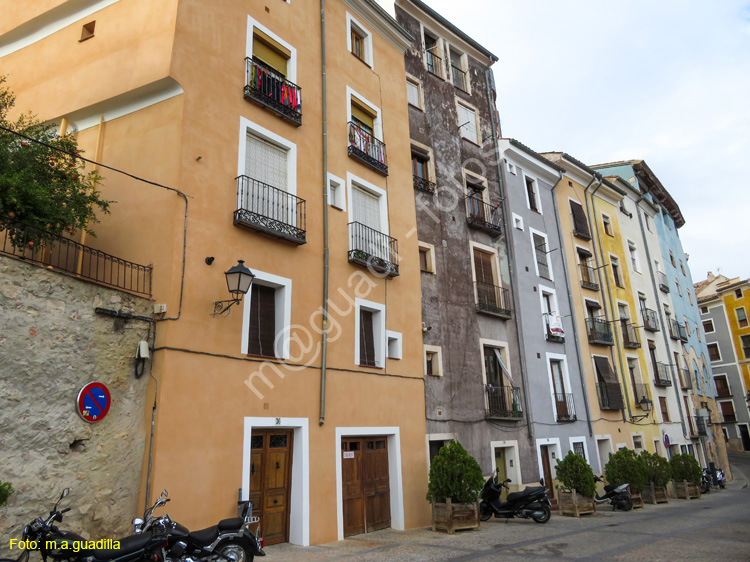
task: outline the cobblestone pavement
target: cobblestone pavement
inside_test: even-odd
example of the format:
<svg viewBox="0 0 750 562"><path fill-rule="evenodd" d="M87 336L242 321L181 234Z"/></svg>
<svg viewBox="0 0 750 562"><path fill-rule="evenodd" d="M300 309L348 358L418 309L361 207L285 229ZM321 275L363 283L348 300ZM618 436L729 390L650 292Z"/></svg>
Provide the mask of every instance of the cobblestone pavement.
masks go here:
<svg viewBox="0 0 750 562"><path fill-rule="evenodd" d="M388 529L328 544L310 547L301 547L285 544L271 546L266 548L268 562L320 560L393 561L484 560L500 561L521 559L546 560L689 561L750 561L750 454L732 456L735 480L724 490L715 489L698 500L672 500L668 503L626 512L612 512L608 505L595 515L578 519L556 515L546 525L537 524L530 520L492 520L483 524L480 531L458 533L454 535L433 532L426 528L404 531Z"/></svg>

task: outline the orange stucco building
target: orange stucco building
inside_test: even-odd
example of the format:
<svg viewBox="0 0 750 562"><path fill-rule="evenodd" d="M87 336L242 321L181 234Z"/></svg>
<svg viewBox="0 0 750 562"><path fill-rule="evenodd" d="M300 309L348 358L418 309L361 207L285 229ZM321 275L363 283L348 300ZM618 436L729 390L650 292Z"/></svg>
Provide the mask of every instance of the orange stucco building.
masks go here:
<svg viewBox="0 0 750 562"><path fill-rule="evenodd" d="M321 543L386 526L401 529L427 524L425 431L419 264L411 170L404 56L412 37L371 0L330 0L324 3L324 20L318 2L200 2L193 0L3 1L0 29L0 61L19 108L31 110L77 137L86 157L160 185L156 186L102 167L104 197L116 202L84 244L154 268L152 294L156 308L145 425L154 421L151 451L143 461L141 506L164 487L170 491L169 514L192 529L235 514L238 498L252 500L267 542ZM228 299L224 272L240 260L257 276L242 302L214 315L214 302Z"/></svg>

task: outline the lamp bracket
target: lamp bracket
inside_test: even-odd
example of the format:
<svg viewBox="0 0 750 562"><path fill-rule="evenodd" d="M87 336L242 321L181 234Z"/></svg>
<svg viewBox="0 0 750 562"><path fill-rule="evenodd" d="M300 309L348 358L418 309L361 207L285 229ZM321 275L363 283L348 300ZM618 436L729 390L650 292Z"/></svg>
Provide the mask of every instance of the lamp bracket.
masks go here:
<svg viewBox="0 0 750 562"><path fill-rule="evenodd" d="M214 307L213 316L216 316L218 314L222 315L228 313L229 309L235 304L239 304L241 301L241 299L232 299L228 300L218 301L214 302Z"/></svg>

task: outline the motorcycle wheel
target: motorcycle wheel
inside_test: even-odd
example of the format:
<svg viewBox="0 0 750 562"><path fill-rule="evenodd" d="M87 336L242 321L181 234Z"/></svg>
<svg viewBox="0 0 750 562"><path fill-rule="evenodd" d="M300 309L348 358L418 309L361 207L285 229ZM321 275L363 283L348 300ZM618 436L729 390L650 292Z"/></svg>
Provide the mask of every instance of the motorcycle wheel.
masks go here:
<svg viewBox="0 0 750 562"><path fill-rule="evenodd" d="M633 508L633 503L632 499L630 495L626 495L621 498L621 501L619 507L624 511L629 511Z"/></svg>
<svg viewBox="0 0 750 562"><path fill-rule="evenodd" d="M701 482L700 490L701 494L706 494L710 492L710 484L706 482Z"/></svg>
<svg viewBox="0 0 750 562"><path fill-rule="evenodd" d="M540 511L543 511L543 515L540 517L536 517L532 516L532 519L537 523L543 524L549 521L551 517L551 511L548 505L543 504Z"/></svg>
<svg viewBox="0 0 750 562"><path fill-rule="evenodd" d="M226 557L233 562L253 562L254 558L250 545L245 541L241 539L233 539L220 543L214 550L211 559L214 562L229 562L227 559L220 556L216 556L217 553Z"/></svg>
<svg viewBox="0 0 750 562"><path fill-rule="evenodd" d="M480 521L486 521L490 519L492 515L492 511L488 505L484 502L480 502L480 512L479 517Z"/></svg>

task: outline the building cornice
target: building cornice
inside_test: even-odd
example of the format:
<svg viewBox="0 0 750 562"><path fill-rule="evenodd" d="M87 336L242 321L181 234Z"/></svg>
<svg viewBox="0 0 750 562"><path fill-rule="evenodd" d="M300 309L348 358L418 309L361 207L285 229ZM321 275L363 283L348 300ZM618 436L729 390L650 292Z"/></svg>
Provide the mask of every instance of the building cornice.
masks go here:
<svg viewBox="0 0 750 562"><path fill-rule="evenodd" d="M415 38L402 26L385 10L374 0L343 0L345 4L353 10L382 36L402 53L405 53L411 45Z"/></svg>
<svg viewBox="0 0 750 562"><path fill-rule="evenodd" d="M525 145L514 139L510 138L499 139L499 147L503 157L509 157L514 160L514 163L522 163L528 166L532 166L535 173L545 175L547 180L555 183L565 169L554 163Z"/></svg>

